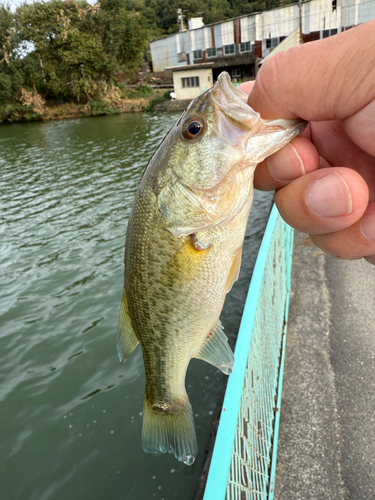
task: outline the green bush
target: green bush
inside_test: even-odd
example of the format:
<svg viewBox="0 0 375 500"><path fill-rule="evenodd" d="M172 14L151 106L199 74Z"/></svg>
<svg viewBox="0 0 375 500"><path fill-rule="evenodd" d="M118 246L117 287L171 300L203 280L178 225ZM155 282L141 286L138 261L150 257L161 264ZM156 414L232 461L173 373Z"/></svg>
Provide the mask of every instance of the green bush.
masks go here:
<svg viewBox="0 0 375 500"><path fill-rule="evenodd" d="M24 106L21 104L15 103L11 103L0 106L0 123L6 122L25 121L35 120L39 120L41 115L39 113L35 113L32 106Z"/></svg>
<svg viewBox="0 0 375 500"><path fill-rule="evenodd" d="M94 115L105 115L108 108L108 102L104 101L97 101L93 100L89 102L93 116Z"/></svg>
<svg viewBox="0 0 375 500"><path fill-rule="evenodd" d="M129 99L134 99L146 97L149 97L155 93L155 92L152 88L147 85L139 85L136 89L132 90L125 90L124 93L125 97Z"/></svg>
<svg viewBox="0 0 375 500"><path fill-rule="evenodd" d="M5 101L12 97L12 80L10 76L4 73L0 73L0 101Z"/></svg>

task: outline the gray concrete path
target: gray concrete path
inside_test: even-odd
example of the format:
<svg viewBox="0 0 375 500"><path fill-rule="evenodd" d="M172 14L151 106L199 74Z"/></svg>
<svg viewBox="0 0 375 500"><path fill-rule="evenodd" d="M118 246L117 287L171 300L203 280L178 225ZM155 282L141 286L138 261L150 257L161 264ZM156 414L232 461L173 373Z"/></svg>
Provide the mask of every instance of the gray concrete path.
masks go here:
<svg viewBox="0 0 375 500"><path fill-rule="evenodd" d="M351 262L334 260L313 246L308 236L296 232L292 277L292 291L288 329L281 416L275 500L362 500L375 500L375 268L363 260Z"/></svg>

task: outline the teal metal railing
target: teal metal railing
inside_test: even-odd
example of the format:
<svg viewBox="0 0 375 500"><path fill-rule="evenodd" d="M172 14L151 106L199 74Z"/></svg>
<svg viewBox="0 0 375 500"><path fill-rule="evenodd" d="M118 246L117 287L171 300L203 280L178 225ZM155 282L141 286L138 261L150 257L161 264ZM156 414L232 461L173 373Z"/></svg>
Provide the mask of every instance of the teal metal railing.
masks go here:
<svg viewBox="0 0 375 500"><path fill-rule="evenodd" d="M282 219L274 205L268 222L251 281L235 349L235 363L233 372L229 377L204 496L204 500L272 500L273 496L276 466L277 444L280 410L282 380L290 289L291 264L293 247L293 231Z"/></svg>

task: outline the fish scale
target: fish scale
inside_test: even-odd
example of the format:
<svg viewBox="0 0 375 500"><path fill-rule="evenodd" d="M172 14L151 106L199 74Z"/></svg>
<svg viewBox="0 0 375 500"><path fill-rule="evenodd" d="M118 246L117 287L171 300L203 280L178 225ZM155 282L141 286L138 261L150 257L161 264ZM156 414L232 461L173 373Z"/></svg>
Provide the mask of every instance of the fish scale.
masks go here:
<svg viewBox="0 0 375 500"><path fill-rule="evenodd" d="M301 120L265 121L246 104L246 96L232 85L228 74L222 73L213 87L194 100L169 133L151 160L143 176L135 198L126 236L124 294L120 311L117 337L120 360L124 362L138 344L142 346L146 377L146 384L143 411L142 445L148 453L171 452L180 460L190 465L194 462L198 449L192 410L185 388L186 371L192 357L196 357L212 364L228 375L233 369L234 358L219 320L226 294L238 276L244 236L253 198L253 172L258 163L291 140L302 131L305 125Z"/></svg>

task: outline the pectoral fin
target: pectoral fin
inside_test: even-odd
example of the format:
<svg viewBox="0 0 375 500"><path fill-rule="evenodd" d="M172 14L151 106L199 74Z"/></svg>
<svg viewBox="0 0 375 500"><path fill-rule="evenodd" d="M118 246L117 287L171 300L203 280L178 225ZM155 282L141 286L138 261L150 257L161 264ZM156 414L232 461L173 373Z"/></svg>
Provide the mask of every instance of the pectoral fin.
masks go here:
<svg viewBox="0 0 375 500"><path fill-rule="evenodd" d="M206 340L204 345L195 358L203 360L211 364L219 369L224 373L228 375L232 373L234 361L234 355L228 343L228 339L224 333L222 324L219 320L215 328L211 331Z"/></svg>
<svg viewBox="0 0 375 500"><path fill-rule="evenodd" d="M134 350L137 346L139 342L135 334L132 326L130 316L125 289L124 288L124 292L121 304L118 322L117 339L117 350L119 358L121 363L124 363L129 356Z"/></svg>
<svg viewBox="0 0 375 500"><path fill-rule="evenodd" d="M204 242L201 242L197 236L194 234L189 236L178 251L170 261L167 266L166 273L167 275L172 276L181 281L190 281L196 274L198 268L204 260L211 247Z"/></svg>
<svg viewBox="0 0 375 500"><path fill-rule="evenodd" d="M226 294L227 293L231 290L234 283L238 279L240 271L242 255L242 245L237 251L234 258L230 272L227 279L226 290Z"/></svg>

